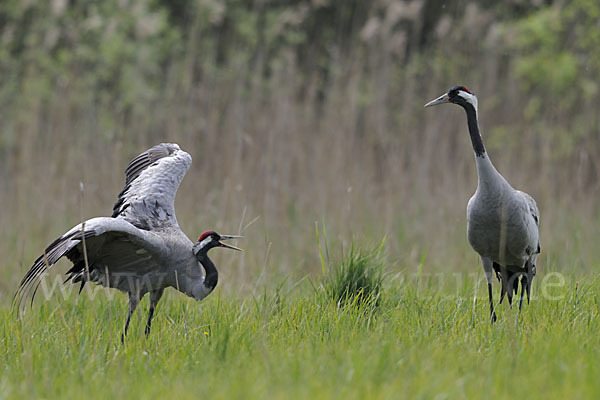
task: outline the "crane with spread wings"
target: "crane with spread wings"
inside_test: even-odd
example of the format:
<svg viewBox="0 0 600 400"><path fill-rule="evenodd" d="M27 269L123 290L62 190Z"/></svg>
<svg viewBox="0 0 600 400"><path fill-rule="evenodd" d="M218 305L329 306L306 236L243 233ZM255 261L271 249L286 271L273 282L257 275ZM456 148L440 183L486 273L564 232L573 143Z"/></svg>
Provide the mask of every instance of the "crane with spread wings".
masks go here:
<svg viewBox="0 0 600 400"><path fill-rule="evenodd" d="M176 144L162 143L147 150L132 160L126 170L126 182L113 209L112 217L100 217L90 219L77 225L50 244L25 275L15 295L14 304L20 309L22 300L30 296L32 302L45 274L65 255L73 265L67 272L68 277L65 282L80 283L80 291L88 281L107 287L117 289L129 295L129 311L121 338L124 342L131 317L144 295L150 292L150 308L145 330L146 335L150 334L151 323L155 308L162 296L165 288L172 287L199 301L209 295L217 285L218 277L217 269L207 254L210 249L217 247L241 250L222 241L242 236L220 235L213 231L204 232L194 244L179 227L174 210L174 201L177 190L192 161L191 156Z"/></svg>

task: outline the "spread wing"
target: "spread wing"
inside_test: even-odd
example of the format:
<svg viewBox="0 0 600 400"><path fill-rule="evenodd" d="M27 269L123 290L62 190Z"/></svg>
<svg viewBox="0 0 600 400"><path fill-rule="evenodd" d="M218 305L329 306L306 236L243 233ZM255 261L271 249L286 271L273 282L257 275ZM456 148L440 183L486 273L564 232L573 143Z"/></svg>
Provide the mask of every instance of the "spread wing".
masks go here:
<svg viewBox="0 0 600 400"><path fill-rule="evenodd" d="M99 264L113 271L125 271L136 267L151 266L157 263L158 255L166 253L165 246L162 240L157 234L138 229L127 221L120 219L101 217L91 219L74 227L49 245L41 256L37 258L30 269L23 278L15 295L13 304L20 308L23 299L30 296L32 302L43 277L49 268L53 267L63 256L67 256L74 265L67 280L71 279L75 282L81 281L85 284L85 278L81 275L85 268L85 256L90 270ZM84 254L83 241L85 241L85 255Z"/></svg>
<svg viewBox="0 0 600 400"><path fill-rule="evenodd" d="M119 195L116 203L113 208L113 213L112 217L124 219L140 229L149 230L166 226L178 226L174 208L175 195L181 182L192 162L191 156L186 152L180 149L177 144L162 143L149 149L138 156L131 161L125 172L126 178L125 186Z"/></svg>

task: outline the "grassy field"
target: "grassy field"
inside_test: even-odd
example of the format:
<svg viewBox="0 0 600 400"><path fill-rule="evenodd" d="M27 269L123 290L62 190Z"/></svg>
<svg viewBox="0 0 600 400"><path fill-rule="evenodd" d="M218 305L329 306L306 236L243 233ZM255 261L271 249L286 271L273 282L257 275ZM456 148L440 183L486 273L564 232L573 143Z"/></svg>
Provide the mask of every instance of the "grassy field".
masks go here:
<svg viewBox="0 0 600 400"><path fill-rule="evenodd" d="M599 3L590 0L486 2L463 0L442 3L433 0L205 1L106 0L102 2L4 0L0 4L0 290L0 399L97 397L336 398L583 398L600 398L598 318L600 247L600 170ZM177 194L176 209L181 228L193 239L205 230L244 235L244 253L211 252L220 274L217 291L200 304L169 290L159 305L149 340L143 336L148 300L138 308L125 346L119 340L127 309L125 295L77 296L75 286L65 301L57 290L47 301L37 301L21 320L11 312L11 298L30 264L50 242L84 219L110 215L130 159L159 142L177 142L194 160ZM491 327L480 261L466 240L465 207L477 184L477 173L463 110L449 106L425 110L423 105L457 83L471 88L479 99L478 116L484 142L497 170L516 188L531 194L539 205L541 248L532 301L520 315L506 303L497 308L499 321ZM386 270L373 287L383 290L377 304L337 306L333 293L353 282L324 272L345 262L339 253L374 247L384 239L384 257L374 264ZM63 261L51 275L54 283L69 266Z"/></svg>
<svg viewBox="0 0 600 400"><path fill-rule="evenodd" d="M492 327L487 318L487 300L484 285L468 284L439 286L434 278L388 279L377 307L370 304L336 305L317 282L306 279L296 283L284 282L278 289L241 296L219 290L200 304L171 291L160 304L149 340L142 335L148 300L139 307L124 347L118 339L126 313L126 297L118 294L110 300L100 293L92 302L86 295L63 301L58 293L48 302L38 304L18 322L7 306L0 307L0 398L127 398L153 397L210 398L483 398L596 398L600 393L600 368L599 305L600 282L583 275L560 286L549 286L543 276L535 282L534 297L519 317L517 307L499 306L499 321Z"/></svg>

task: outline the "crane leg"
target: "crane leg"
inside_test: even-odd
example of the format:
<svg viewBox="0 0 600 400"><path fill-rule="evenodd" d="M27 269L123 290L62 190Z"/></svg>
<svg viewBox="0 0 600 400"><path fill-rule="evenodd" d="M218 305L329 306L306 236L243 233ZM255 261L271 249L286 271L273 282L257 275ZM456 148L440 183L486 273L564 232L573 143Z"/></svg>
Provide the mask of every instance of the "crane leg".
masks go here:
<svg viewBox="0 0 600 400"><path fill-rule="evenodd" d="M495 323L497 319L494 309L493 302L492 286L491 282L489 283L488 284L488 292L490 307L490 316L492 323Z"/></svg>
<svg viewBox="0 0 600 400"><path fill-rule="evenodd" d="M505 269L500 266L499 264L494 262L493 265L497 277L500 282L501 286L501 290L499 304L502 304L503 300L505 297L507 293L507 285L506 283L508 279L506 273ZM513 299L509 297L509 304L512 300Z"/></svg>
<svg viewBox="0 0 600 400"><path fill-rule="evenodd" d="M127 335L127 332L131 317L133 313L137 307L140 301L139 296L137 293L131 293L130 291L129 296L129 309L128 316L125 323L124 330L121 336L121 340L122 344L124 344L124 340Z"/></svg>
<svg viewBox="0 0 600 400"><path fill-rule="evenodd" d="M528 297L528 302L529 300L529 289L528 276L524 273L521 278L521 291L519 307L519 312L521 312L521 310L523 302L524 293L527 287Z"/></svg>
<svg viewBox="0 0 600 400"><path fill-rule="evenodd" d="M533 278L535 274L536 267L535 263L536 261L534 257L532 260L528 261L527 266L527 273L526 277L527 277L525 288L526 291L528 304L529 304L530 298L530 293L531 285Z"/></svg>
<svg viewBox="0 0 600 400"><path fill-rule="evenodd" d="M488 285L488 292L490 307L490 318L492 323L495 323L497 319L494 309L493 301L492 286L492 281L493 277L492 272L493 268L493 264L492 260L488 258L483 257L481 258Z"/></svg>
<svg viewBox="0 0 600 400"><path fill-rule="evenodd" d="M160 290L151 291L150 294L150 304L148 317L147 322L145 329L145 333L146 337L148 337L150 333L151 325L151 321L153 317L154 311L157 304L162 296L164 289L158 289Z"/></svg>

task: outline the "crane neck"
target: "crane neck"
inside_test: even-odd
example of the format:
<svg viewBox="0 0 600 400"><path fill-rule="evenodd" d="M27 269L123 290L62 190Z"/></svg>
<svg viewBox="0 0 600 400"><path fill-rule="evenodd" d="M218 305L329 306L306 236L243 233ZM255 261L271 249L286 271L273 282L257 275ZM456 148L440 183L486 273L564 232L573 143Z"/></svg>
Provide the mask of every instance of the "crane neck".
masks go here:
<svg viewBox="0 0 600 400"><path fill-rule="evenodd" d="M198 260L205 270L205 275L202 284L209 294L216 286L218 282L218 272L213 262L208 256L206 252L201 252L196 255Z"/></svg>
<svg viewBox="0 0 600 400"><path fill-rule="evenodd" d="M478 177L478 191L490 193L497 193L510 186L498 171L494 167L486 151L480 132L478 124L476 107L470 103L466 102L462 105L466 112L468 127L477 167Z"/></svg>
<svg viewBox="0 0 600 400"><path fill-rule="evenodd" d="M477 111L474 105L470 103L464 103L466 104L461 104L466 111L468 127L470 135L472 146L476 157L481 158L486 158L486 150L483 143L481 135L479 130L477 118Z"/></svg>

